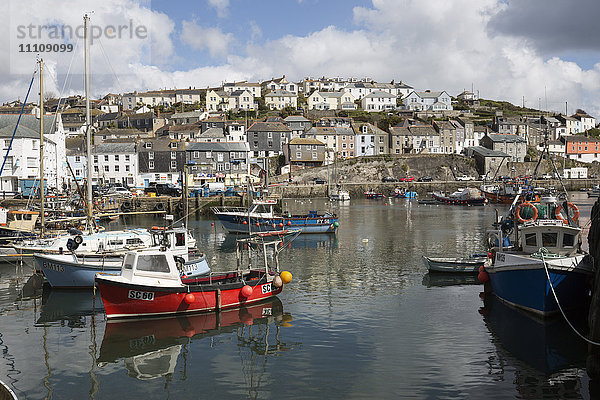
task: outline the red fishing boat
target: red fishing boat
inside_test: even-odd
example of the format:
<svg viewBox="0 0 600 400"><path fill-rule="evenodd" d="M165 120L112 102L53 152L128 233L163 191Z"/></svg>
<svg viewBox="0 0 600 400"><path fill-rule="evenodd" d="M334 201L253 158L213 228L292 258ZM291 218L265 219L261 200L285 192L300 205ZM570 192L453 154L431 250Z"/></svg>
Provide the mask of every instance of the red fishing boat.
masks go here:
<svg viewBox="0 0 600 400"><path fill-rule="evenodd" d="M292 278L291 273L279 270L278 253L285 248L285 244L295 238L301 231L283 231L261 233L248 238L238 240L236 245L237 269L229 272L216 272L196 278L181 278L178 265L175 258L168 249L139 250L125 255L120 276L97 274L95 279L106 311L107 318L122 318L217 311L223 309L239 307L276 296ZM269 258L275 264L270 266Z"/></svg>

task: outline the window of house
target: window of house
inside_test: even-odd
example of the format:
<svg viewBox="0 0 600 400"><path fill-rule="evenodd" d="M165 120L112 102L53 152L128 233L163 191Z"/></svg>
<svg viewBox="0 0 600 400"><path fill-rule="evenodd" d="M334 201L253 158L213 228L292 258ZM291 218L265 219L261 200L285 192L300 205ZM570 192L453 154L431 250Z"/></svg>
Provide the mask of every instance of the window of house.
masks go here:
<svg viewBox="0 0 600 400"><path fill-rule="evenodd" d="M296 157L297 159L301 159L302 157L302 153L300 152L296 152Z"/></svg>
<svg viewBox="0 0 600 400"><path fill-rule="evenodd" d="M99 171L99 167L98 166L94 166L94 172L98 173Z"/></svg>
<svg viewBox="0 0 600 400"><path fill-rule="evenodd" d="M149 152L148 154L148 158L151 160L155 159L154 158L154 152Z"/></svg>
<svg viewBox="0 0 600 400"><path fill-rule="evenodd" d="M104 161L107 162L109 161L109 156L107 155L104 156Z"/></svg>
<svg viewBox="0 0 600 400"><path fill-rule="evenodd" d="M177 162L175 161L171 161L170 165L172 169L178 168L177 167Z"/></svg>
<svg viewBox="0 0 600 400"><path fill-rule="evenodd" d="M175 152L171 152L171 159L176 159L177 153Z"/></svg>
<svg viewBox="0 0 600 400"><path fill-rule="evenodd" d="M93 159L94 163L98 163L98 156L96 155L92 156L95 157Z"/></svg>
<svg viewBox="0 0 600 400"><path fill-rule="evenodd" d="M312 159L317 159L317 152L313 152L312 155Z"/></svg>
<svg viewBox="0 0 600 400"><path fill-rule="evenodd" d="M128 172L130 172L130 166L128 165L125 166L125 171Z"/></svg>
<svg viewBox="0 0 600 400"><path fill-rule="evenodd" d="M117 163L119 160L119 155L114 155L114 159Z"/></svg>
<svg viewBox="0 0 600 400"><path fill-rule="evenodd" d="M107 172L109 172L109 166L107 165L104 166L104 171Z"/></svg>
<svg viewBox="0 0 600 400"><path fill-rule="evenodd" d="M81 162L81 157L79 156L75 156L75 162Z"/></svg>
<svg viewBox="0 0 600 400"><path fill-rule="evenodd" d="M232 168L230 168L230 164L231 163L227 162L223 165L225 166L225 170L228 171Z"/></svg>
<svg viewBox="0 0 600 400"><path fill-rule="evenodd" d="M114 171L117 172L119 172L120 167L118 166L120 165L115 165L114 167Z"/></svg>
<svg viewBox="0 0 600 400"><path fill-rule="evenodd" d="M193 154L193 158L197 159L198 158L200 157L199 151L194 151Z"/></svg>
<svg viewBox="0 0 600 400"><path fill-rule="evenodd" d="M144 145L144 147L148 149L152 148L152 143L150 142L146 142Z"/></svg>
<svg viewBox="0 0 600 400"><path fill-rule="evenodd" d="M154 161L149 161L149 169L154 169Z"/></svg>
<svg viewBox="0 0 600 400"><path fill-rule="evenodd" d="M128 162L130 161L130 155L125 155L125 161Z"/></svg>
<svg viewBox="0 0 600 400"><path fill-rule="evenodd" d="M208 159L212 159L212 153L211 151L207 151L206 154L206 158Z"/></svg>

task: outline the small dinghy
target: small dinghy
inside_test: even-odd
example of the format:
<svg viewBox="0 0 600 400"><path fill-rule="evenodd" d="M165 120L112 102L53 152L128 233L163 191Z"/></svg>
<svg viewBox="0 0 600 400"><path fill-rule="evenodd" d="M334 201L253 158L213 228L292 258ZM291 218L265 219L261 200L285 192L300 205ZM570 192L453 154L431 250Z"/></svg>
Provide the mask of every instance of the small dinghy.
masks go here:
<svg viewBox="0 0 600 400"><path fill-rule="evenodd" d="M436 258L423 256L422 258L425 265L430 272L464 273L478 273L480 267L485 266L488 261L487 257L450 258Z"/></svg>

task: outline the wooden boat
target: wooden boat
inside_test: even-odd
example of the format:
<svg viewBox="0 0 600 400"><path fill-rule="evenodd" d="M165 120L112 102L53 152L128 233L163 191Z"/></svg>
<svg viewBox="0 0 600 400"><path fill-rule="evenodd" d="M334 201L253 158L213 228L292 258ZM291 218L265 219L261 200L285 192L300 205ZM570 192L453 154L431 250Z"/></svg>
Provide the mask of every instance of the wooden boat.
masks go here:
<svg viewBox="0 0 600 400"><path fill-rule="evenodd" d="M487 257L456 258L435 258L422 256L422 259L425 265L430 272L464 273L478 273L480 267L484 266L489 261Z"/></svg>
<svg viewBox="0 0 600 400"><path fill-rule="evenodd" d="M213 207L211 210L219 220L225 229L232 233L240 233L263 232L279 231L283 229L300 229L300 233L335 233L339 226L338 217L334 214L328 212L322 213L315 211L310 211L306 214L295 214L285 213L281 214L274 211L275 200L255 200L251 208L249 209L242 207Z"/></svg>
<svg viewBox="0 0 600 400"><path fill-rule="evenodd" d="M433 198L440 203L452 205L461 205L465 206L482 205L486 204L486 198L482 196L479 190L474 188L466 188L464 189L460 189L450 194L446 194L435 192L432 195Z"/></svg>
<svg viewBox="0 0 600 400"><path fill-rule="evenodd" d="M59 288L74 288L93 287L95 274L100 272L118 274L121 270L123 258L123 248L121 243L120 251L111 251L82 254L35 254L34 259L39 270L41 270L52 287ZM172 256L180 260L180 274L188 276L199 276L210 271L205 256L195 248L195 239L191 245L190 241L191 237L186 228L173 228L171 229L154 229L150 238L150 242L141 247L131 243L132 248L155 248L163 247L170 250Z"/></svg>
<svg viewBox="0 0 600 400"><path fill-rule="evenodd" d="M239 239L236 244L237 269L229 272L215 272L199 278L181 278L170 250L140 250L128 253L125 257L120 276L99 274L95 277L108 319L116 318L139 317L217 311L223 309L238 307L270 298L281 292L284 284L291 282L291 274L286 271L279 273L278 253L285 248L285 241L293 240L301 231L283 231L257 234L245 239ZM267 261L272 259L273 266Z"/></svg>

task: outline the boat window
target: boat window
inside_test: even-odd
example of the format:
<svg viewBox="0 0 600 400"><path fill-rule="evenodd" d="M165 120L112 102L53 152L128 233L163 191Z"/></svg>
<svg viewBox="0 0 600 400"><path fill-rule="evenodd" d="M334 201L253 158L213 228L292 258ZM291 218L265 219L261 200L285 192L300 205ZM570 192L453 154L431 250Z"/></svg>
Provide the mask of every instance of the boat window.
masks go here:
<svg viewBox="0 0 600 400"><path fill-rule="evenodd" d="M563 236L563 247L573 247L575 242L575 235L568 234L564 233Z"/></svg>
<svg viewBox="0 0 600 400"><path fill-rule="evenodd" d="M536 233L529 233L525 235L525 242L527 246L537 246Z"/></svg>
<svg viewBox="0 0 600 400"><path fill-rule="evenodd" d="M184 246L185 244L185 232L175 233L176 245L177 246Z"/></svg>
<svg viewBox="0 0 600 400"><path fill-rule="evenodd" d="M132 268L134 261L135 255L133 254L127 254L124 259L123 265L124 269L132 269Z"/></svg>
<svg viewBox="0 0 600 400"><path fill-rule="evenodd" d="M141 271L160 272L169 272L169 268L168 264L164 255L139 255L137 263L137 269Z"/></svg>
<svg viewBox="0 0 600 400"><path fill-rule="evenodd" d="M114 246L119 245L123 245L123 240L110 240L108 243L109 245Z"/></svg>
<svg viewBox="0 0 600 400"><path fill-rule="evenodd" d="M24 220L32 220L32 215L30 214L24 214L23 217Z"/></svg>
<svg viewBox="0 0 600 400"><path fill-rule="evenodd" d="M126 239L126 244L130 245L133 244L140 245L138 244L143 244L143 241L139 238L130 238Z"/></svg>
<svg viewBox="0 0 600 400"><path fill-rule="evenodd" d="M554 232L555 233L542 233L542 246L545 247L556 247L557 243L558 233Z"/></svg>

